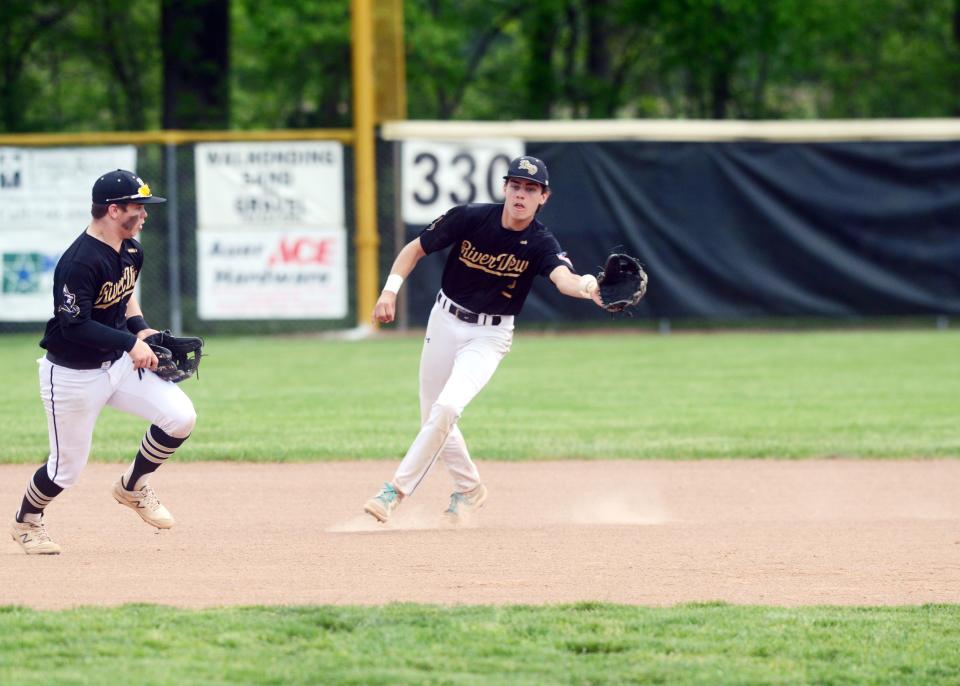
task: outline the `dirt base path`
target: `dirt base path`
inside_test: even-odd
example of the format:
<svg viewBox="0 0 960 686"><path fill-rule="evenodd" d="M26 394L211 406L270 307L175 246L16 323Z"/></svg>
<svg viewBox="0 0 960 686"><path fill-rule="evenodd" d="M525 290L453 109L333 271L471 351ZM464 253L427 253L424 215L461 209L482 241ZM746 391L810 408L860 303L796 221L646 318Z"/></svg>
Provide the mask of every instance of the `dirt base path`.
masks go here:
<svg viewBox="0 0 960 686"><path fill-rule="evenodd" d="M486 506L471 525L452 529L441 522L451 482L442 467L434 469L414 496L403 503L391 525L376 525L360 508L396 466L393 462L298 464L170 464L152 482L178 522L172 530L156 533L108 493L122 466L91 464L79 485L63 494L47 511L48 528L65 552L59 556L25 556L9 536L9 523L33 469L25 465L0 467L0 502L9 516L0 545L0 603L49 608L141 602L193 607L244 604L378 604L399 601L451 604L555 603L591 600L650 605L710 600L774 605L960 603L960 460L904 462L834 461L778 461L482 463L481 469L491 494Z"/></svg>

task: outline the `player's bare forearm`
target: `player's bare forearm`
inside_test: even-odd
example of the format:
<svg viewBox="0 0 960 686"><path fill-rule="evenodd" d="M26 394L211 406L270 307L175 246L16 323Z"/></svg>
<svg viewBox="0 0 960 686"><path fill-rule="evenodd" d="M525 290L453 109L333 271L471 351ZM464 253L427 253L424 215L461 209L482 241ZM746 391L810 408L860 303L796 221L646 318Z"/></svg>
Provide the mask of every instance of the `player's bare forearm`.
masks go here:
<svg viewBox="0 0 960 686"><path fill-rule="evenodd" d="M420 259L426 255L421 245L419 237L417 237L403 247L395 259L389 274L396 274L405 278L411 273Z"/></svg>
<svg viewBox="0 0 960 686"><path fill-rule="evenodd" d="M386 284L375 306L370 320L374 323L388 323L394 320L396 313L397 292L403 280L412 272L419 260L426 255L418 237L412 240L401 249L394 261Z"/></svg>
<svg viewBox="0 0 960 686"><path fill-rule="evenodd" d="M576 275L565 266L557 266L550 274L550 279L561 293L573 298L593 300L598 306L602 306L595 278L591 275Z"/></svg>

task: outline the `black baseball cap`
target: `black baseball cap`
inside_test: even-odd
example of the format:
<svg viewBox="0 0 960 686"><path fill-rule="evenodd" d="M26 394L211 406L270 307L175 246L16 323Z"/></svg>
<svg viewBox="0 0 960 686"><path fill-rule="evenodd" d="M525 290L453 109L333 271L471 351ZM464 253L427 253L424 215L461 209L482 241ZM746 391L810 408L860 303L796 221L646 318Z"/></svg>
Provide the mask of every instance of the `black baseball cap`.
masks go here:
<svg viewBox="0 0 960 686"><path fill-rule="evenodd" d="M141 178L129 171L118 169L115 171L109 172L97 179L92 190L92 203L101 205L133 203L148 204L166 203L166 198L152 195L150 188Z"/></svg>
<svg viewBox="0 0 960 686"><path fill-rule="evenodd" d="M530 180L539 183L545 188L549 188L549 177L546 165L542 160L531 156L521 156L511 161L508 170L507 175L503 177L505 180L511 178L520 178Z"/></svg>

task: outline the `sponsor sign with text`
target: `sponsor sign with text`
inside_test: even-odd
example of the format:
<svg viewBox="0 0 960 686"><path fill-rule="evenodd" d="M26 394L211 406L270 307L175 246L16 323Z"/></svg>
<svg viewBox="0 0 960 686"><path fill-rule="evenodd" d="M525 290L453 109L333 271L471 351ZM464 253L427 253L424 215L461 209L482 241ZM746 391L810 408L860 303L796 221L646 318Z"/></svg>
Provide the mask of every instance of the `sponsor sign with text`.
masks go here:
<svg viewBox="0 0 960 686"><path fill-rule="evenodd" d="M254 234L232 231L204 231L199 234L198 248L201 266L199 288L199 316L204 319L305 319L342 318L347 316L346 269L346 243L344 231L328 229L279 230L267 229Z"/></svg>
<svg viewBox="0 0 960 686"><path fill-rule="evenodd" d="M199 314L202 319L339 319L347 316L346 256L347 246L343 189L343 151L340 143L322 141L295 141L291 142L206 144L196 145L198 230Z"/></svg>
<svg viewBox="0 0 960 686"><path fill-rule="evenodd" d="M106 172L119 168L136 171L136 150L132 145L70 148L32 148L0 147L0 268L2 272L0 291L0 321L36 322L48 320L52 315L52 290L54 269L61 254L90 223L91 189L97 178Z"/></svg>

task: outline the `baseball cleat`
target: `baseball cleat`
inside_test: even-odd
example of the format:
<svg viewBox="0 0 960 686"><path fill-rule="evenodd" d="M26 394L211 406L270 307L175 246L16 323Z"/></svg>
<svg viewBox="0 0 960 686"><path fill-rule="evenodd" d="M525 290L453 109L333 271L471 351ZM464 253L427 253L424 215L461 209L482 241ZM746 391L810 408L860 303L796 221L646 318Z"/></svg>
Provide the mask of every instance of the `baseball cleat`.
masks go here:
<svg viewBox="0 0 960 686"><path fill-rule="evenodd" d="M386 522L402 498L402 494L399 493L391 483L387 482L376 496L368 500L364 507L364 511L374 517L380 522Z"/></svg>
<svg viewBox="0 0 960 686"><path fill-rule="evenodd" d="M481 484L471 490L463 493L455 492L451 495L450 503L443 515L450 521L456 523L480 509L487 498L488 492L485 485Z"/></svg>
<svg viewBox="0 0 960 686"><path fill-rule="evenodd" d="M21 523L15 520L11 528L11 535L20 545L26 554L56 555L61 553L61 547L51 540L42 519L38 522L25 521Z"/></svg>
<svg viewBox="0 0 960 686"><path fill-rule="evenodd" d="M113 485L112 494L117 502L132 509L147 523L159 529L168 529L173 526L174 520L171 514L159 501L151 486L145 485L140 491L129 491L122 486L122 478Z"/></svg>

